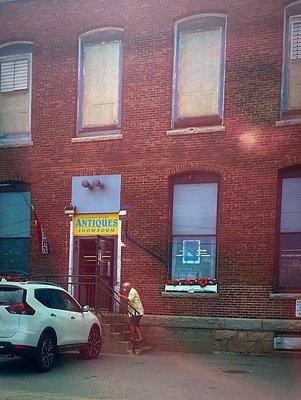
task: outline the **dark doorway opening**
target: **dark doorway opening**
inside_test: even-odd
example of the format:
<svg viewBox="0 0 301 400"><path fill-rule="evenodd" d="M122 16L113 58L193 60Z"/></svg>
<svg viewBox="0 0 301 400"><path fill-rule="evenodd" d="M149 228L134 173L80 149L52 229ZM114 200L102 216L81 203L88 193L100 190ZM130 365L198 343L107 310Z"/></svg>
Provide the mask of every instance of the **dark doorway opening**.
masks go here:
<svg viewBox="0 0 301 400"><path fill-rule="evenodd" d="M78 289L81 291L79 298L84 298L89 306L96 307L103 310L111 311L112 307L112 296L116 271L115 264L115 249L116 239L113 237L91 237L87 238L79 238L79 255L78 272L84 284ZM97 284L98 277L103 284L104 289L101 290Z"/></svg>

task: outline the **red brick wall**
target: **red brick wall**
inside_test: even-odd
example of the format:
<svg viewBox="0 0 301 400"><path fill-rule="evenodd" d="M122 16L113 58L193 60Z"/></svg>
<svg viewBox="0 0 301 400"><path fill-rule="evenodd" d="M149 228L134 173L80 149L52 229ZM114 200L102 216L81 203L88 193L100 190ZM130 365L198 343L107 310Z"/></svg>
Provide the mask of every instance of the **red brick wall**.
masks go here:
<svg viewBox="0 0 301 400"><path fill-rule="evenodd" d="M169 228L168 179L172 174L185 171L215 171L221 175L218 237L220 298L214 299L168 299L161 296L168 269L128 243L123 250L122 271L124 279L130 279L141 292L147 313L195 315L289 318L294 316L294 301L270 300L269 295L273 290L277 173L280 168L301 163L301 125L276 127L275 122L280 119L280 105L283 27L283 0L277 0L209 0L205 1L179 0L110 0L104 1L88 0L20 1L0 5L0 44L16 40L33 40L33 74L32 135L34 147L0 149L0 173L3 179L9 173L19 175L22 180L31 184L33 202L41 218L51 245L51 256L38 255L36 240L32 240L31 271L67 271L68 259L69 222L63 208L71 202L71 177L75 175L116 173L122 175L122 203L132 205L127 215L130 235L163 257L167 257ZM166 131L170 129L171 114L174 22L182 17L206 12L228 14L225 95L225 120L226 132L197 134L184 136L167 136ZM94 28L113 27L124 27L123 89L122 100L122 140L80 143L70 143L76 132L77 78L77 48L79 35Z"/></svg>

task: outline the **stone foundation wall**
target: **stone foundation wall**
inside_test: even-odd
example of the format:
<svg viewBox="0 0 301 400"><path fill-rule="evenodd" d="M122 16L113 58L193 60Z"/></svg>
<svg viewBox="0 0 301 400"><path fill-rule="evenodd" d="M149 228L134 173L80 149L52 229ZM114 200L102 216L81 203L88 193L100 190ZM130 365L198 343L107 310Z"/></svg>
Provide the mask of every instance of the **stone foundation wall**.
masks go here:
<svg viewBox="0 0 301 400"><path fill-rule="evenodd" d="M274 337L276 333L301 333L301 321L297 320L279 320L257 319L233 318L217 318L195 317L171 316L155 316L145 315L141 322L141 328L148 343L161 350L170 350L190 352L227 352L243 354L252 354L256 355L265 354L272 354L274 350Z"/></svg>

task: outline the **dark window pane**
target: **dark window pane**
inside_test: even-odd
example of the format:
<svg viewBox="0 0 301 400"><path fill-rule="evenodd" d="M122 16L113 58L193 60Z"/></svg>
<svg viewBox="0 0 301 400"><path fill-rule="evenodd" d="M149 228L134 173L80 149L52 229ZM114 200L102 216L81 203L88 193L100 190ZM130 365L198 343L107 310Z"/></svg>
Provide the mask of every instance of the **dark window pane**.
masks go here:
<svg viewBox="0 0 301 400"><path fill-rule="evenodd" d="M23 289L12 288L6 287L1 287L0 290L0 305L10 305L20 303L22 302L24 291Z"/></svg>
<svg viewBox="0 0 301 400"><path fill-rule="evenodd" d="M1 259L0 268L0 272L21 273L28 273L29 245L29 238L0 238L0 261Z"/></svg>
<svg viewBox="0 0 301 400"><path fill-rule="evenodd" d="M283 179L282 184L282 191L281 214L281 232L301 232L301 178L291 178Z"/></svg>
<svg viewBox="0 0 301 400"><path fill-rule="evenodd" d="M290 234L281 234L280 239L280 251L279 274L279 286L285 288L285 287L289 288L300 287L301 285L301 233L294 233Z"/></svg>
<svg viewBox="0 0 301 400"><path fill-rule="evenodd" d="M61 294L62 292L58 290L52 289L36 289L35 292L35 297L40 303L49 308L64 310L66 310L66 306L63 298Z"/></svg>
<svg viewBox="0 0 301 400"><path fill-rule="evenodd" d="M172 254L172 279L208 277L209 278L215 278L216 252L216 237L173 237Z"/></svg>
<svg viewBox="0 0 301 400"><path fill-rule="evenodd" d="M82 309L67 293L63 292L62 291L61 295L63 299L65 304L66 310L70 311L81 312L82 310Z"/></svg>

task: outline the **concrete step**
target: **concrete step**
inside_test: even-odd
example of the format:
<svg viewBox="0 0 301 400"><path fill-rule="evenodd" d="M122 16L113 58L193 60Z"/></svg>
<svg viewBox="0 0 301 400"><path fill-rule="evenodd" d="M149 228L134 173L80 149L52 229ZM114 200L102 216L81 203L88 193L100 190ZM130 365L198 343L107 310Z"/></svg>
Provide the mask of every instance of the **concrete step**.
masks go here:
<svg viewBox="0 0 301 400"><path fill-rule="evenodd" d="M97 314L97 316L101 324L105 324L109 323L116 324L127 324L127 316L125 315L118 315L120 314L114 315L103 315Z"/></svg>
<svg viewBox="0 0 301 400"><path fill-rule="evenodd" d="M114 342L123 341L124 338L123 338L121 333L117 332L110 332L108 335L108 339L110 342Z"/></svg>
<svg viewBox="0 0 301 400"><path fill-rule="evenodd" d="M114 324L114 326L110 324L103 324L103 323L101 324L103 336L107 336L111 333L119 332L123 332L126 335L130 334L130 332L125 331L126 326L123 324Z"/></svg>

